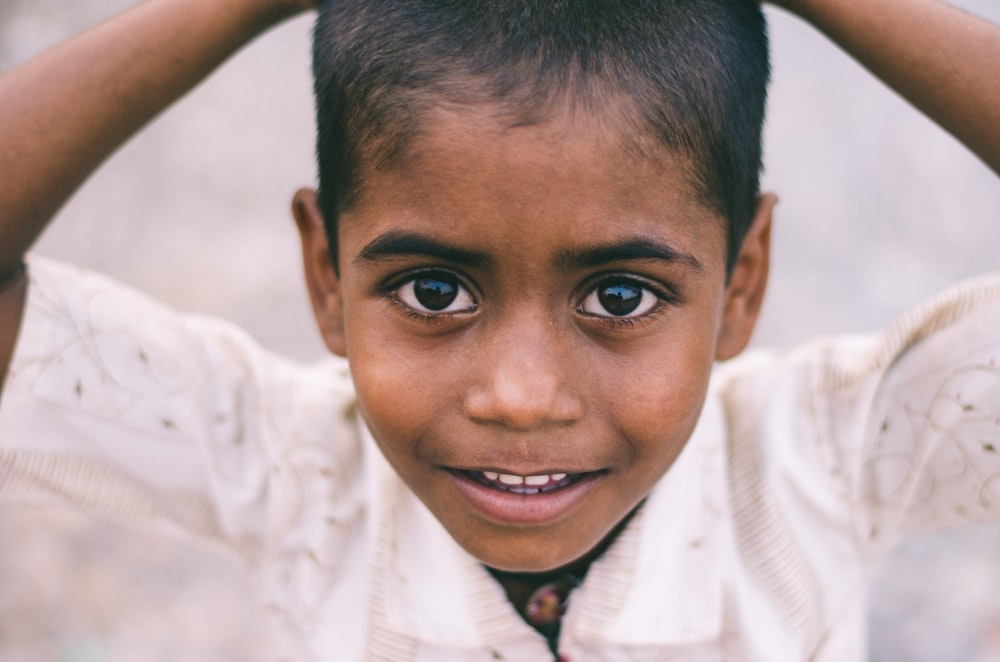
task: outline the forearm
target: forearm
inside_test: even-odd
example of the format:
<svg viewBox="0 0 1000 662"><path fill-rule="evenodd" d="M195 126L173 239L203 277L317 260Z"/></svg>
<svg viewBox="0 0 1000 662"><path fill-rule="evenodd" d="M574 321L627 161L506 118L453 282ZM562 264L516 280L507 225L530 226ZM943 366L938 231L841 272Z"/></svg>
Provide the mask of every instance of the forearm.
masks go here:
<svg viewBox="0 0 1000 662"><path fill-rule="evenodd" d="M12 354L18 331L18 322L23 308L26 291L25 278L25 273L22 266L18 266L14 270L0 274L0 392L2 392L8 366L9 358Z"/></svg>
<svg viewBox="0 0 1000 662"><path fill-rule="evenodd" d="M936 0L781 0L775 3L805 18L918 108L960 140L996 172L1000 174L1000 28Z"/></svg>
<svg viewBox="0 0 1000 662"><path fill-rule="evenodd" d="M301 10L282 0L153 0L58 47L0 78L0 216L0 273L15 265L52 216L80 184L106 158L142 126L194 86L237 49L271 25Z"/></svg>

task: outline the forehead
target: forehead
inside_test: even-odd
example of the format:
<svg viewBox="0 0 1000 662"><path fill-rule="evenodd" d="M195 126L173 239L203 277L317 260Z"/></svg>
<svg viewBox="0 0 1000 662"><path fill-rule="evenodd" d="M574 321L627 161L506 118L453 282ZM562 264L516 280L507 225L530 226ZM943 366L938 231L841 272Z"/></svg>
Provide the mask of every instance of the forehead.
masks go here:
<svg viewBox="0 0 1000 662"><path fill-rule="evenodd" d="M465 241L484 244L492 239L508 245L545 240L550 246L606 242L646 234L667 238L711 265L724 259L724 222L715 211L700 201L687 161L666 149L645 131L631 130L623 116L572 109L547 115L539 121L529 121L490 106L434 109L422 117L419 127L391 161L363 171L355 204L342 216L340 233L370 235L391 226L432 226L432 232L454 236L466 233Z"/></svg>

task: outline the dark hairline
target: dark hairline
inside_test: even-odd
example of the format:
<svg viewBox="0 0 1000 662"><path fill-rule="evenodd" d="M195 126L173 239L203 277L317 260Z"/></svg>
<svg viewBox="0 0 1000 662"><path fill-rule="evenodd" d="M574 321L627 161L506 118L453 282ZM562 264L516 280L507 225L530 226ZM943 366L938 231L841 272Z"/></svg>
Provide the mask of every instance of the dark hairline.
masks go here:
<svg viewBox="0 0 1000 662"><path fill-rule="evenodd" d="M440 13L447 4L431 0L395 0L386 3L327 0L317 26L314 61L320 133L316 148L320 163L320 200L333 246L339 213L349 208L361 187L360 169L388 167L404 155L408 144L421 130L427 111L443 103L457 105L488 101L525 116L525 122L537 122L562 102L583 106L600 101L593 89L615 90L631 97L640 109L641 121L633 121L623 132L654 139L688 164L688 175L706 206L718 211L727 224L727 271L731 270L756 205L760 160L760 140L768 75L766 26L758 4L750 0L695 0L681 4L671 0L642 0L630 12L639 24L659 22L668 33L678 37L681 46L655 41L650 44L679 59L660 73L654 51L634 50L624 69L593 51L596 66L571 59L551 69L544 57L513 51L512 70L475 59L493 52L487 40L481 49L474 33L457 32L465 45L438 39L437 32L448 28L454 16ZM331 21L327 29L340 36L328 43L321 16L335 6L341 18L353 16L358 33ZM655 6L685 22L691 33L679 32L668 21L639 15ZM511 0L498 8L517 7L541 15L551 11L544 0ZM434 6L436 19L418 20L416 28L402 19ZM341 162L347 169L332 177L323 163ZM412 50L400 50L392 35L409 38ZM604 7L597 1L579 0L565 7ZM374 36L374 47L357 35ZM462 9L457 13L473 15L478 9ZM323 117L333 109L341 119ZM433 42L422 56L423 40ZM639 62L653 62L644 72ZM336 55L342 46L347 59Z"/></svg>

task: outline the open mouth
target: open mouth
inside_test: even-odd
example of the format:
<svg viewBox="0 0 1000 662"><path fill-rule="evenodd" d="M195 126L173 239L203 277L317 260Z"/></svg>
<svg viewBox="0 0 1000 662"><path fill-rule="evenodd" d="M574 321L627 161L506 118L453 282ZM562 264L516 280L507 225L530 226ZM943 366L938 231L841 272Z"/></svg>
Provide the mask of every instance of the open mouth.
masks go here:
<svg viewBox="0 0 1000 662"><path fill-rule="evenodd" d="M582 473L578 474L558 473L528 476L524 476L487 471L464 471L463 473L472 480L482 485L505 492L523 495L533 495L555 491L572 485L588 475Z"/></svg>
<svg viewBox="0 0 1000 662"><path fill-rule="evenodd" d="M469 505L492 522L507 526L547 526L568 516L581 506L584 500L609 472L605 470L572 473L566 472L526 475L487 470L449 469L450 473L459 492Z"/></svg>

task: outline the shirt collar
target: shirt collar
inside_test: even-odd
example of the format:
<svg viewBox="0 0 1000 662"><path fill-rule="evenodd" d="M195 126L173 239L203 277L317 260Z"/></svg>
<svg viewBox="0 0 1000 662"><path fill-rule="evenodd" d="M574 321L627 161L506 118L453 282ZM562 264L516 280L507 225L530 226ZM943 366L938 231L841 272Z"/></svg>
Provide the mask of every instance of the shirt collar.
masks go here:
<svg viewBox="0 0 1000 662"><path fill-rule="evenodd" d="M569 612L566 624L569 634L583 641L595 639L608 644L647 646L675 646L713 640L721 634L723 611L723 562L726 539L725 514L728 510L725 483L724 419L718 401L709 399L689 442L666 475L656 485L640 511L608 552L593 565Z"/></svg>
<svg viewBox="0 0 1000 662"><path fill-rule="evenodd" d="M562 636L614 645L674 646L716 639L722 628L722 563L726 513L723 415L719 403L710 397L686 448L609 550L592 566L583 585L573 593ZM475 559L465 552L387 464L366 429L364 435L378 488L371 493L376 537L371 569L383 596L374 595L374 619L385 619L384 627L410 640L455 647L484 646L518 637L539 637L510 607L501 588Z"/></svg>

